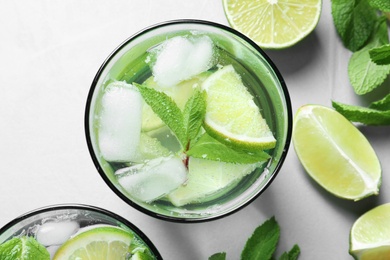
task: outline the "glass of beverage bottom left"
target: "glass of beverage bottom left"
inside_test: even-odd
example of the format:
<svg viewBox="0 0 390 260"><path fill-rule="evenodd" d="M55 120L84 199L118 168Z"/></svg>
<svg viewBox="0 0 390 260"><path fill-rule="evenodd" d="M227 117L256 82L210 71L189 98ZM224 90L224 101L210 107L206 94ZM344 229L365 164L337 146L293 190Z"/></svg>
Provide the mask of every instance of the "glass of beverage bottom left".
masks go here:
<svg viewBox="0 0 390 260"><path fill-rule="evenodd" d="M38 259L74 259L84 259L79 255L86 254L94 254L101 255L103 251L105 254L109 255L107 259L124 259L128 260L135 259L162 259L161 255L153 244L145 234L133 224L127 220L107 210L93 206L77 204L59 204L40 208L24 214L16 218L0 229L0 258L7 255L7 251L16 251L21 250L22 244L27 244L34 248L46 248L47 253L42 254ZM126 252L120 252L120 246L126 250ZM14 243L10 242L14 238ZM36 259L33 255L31 259ZM34 243L30 244L33 239Z"/></svg>

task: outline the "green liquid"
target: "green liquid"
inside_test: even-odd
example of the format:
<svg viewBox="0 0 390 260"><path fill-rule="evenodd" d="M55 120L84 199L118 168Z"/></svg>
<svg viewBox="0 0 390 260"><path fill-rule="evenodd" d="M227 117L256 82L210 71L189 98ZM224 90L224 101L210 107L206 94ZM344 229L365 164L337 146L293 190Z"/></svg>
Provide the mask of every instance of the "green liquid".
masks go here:
<svg viewBox="0 0 390 260"><path fill-rule="evenodd" d="M259 62L259 54L249 50L243 50L233 42L228 42L221 37L213 34L207 35L212 39L215 46L214 52L217 66L233 65L236 71L241 77L249 92L253 95L254 99L273 134L277 141L276 147L274 149L267 151L272 157L270 161L256 169L250 174L246 176L239 181L222 190L215 193L200 201L177 208L164 198L149 203L141 202L135 202L142 206L160 214L170 216L178 216L191 217L192 214L197 215L200 210L203 214L207 214L209 208L211 212L216 205L221 205L235 198L250 187L255 182L261 180L262 185L268 182L272 172L276 166L276 162L283 151L286 128L283 122L284 120L283 108L284 102L280 96L280 89L276 88L275 75L269 71L268 65L266 61ZM125 81L130 84L135 82L141 84L152 75L151 69L145 61L148 55L146 46L140 47L135 52L134 48L120 58L111 70L108 80L105 81L105 86L114 80ZM102 163L109 179L127 196L131 198L120 186L117 182L114 172L121 168L126 167L126 164L105 162ZM159 36L154 39L149 40L152 46L162 38ZM183 35L189 32L182 31L176 34ZM218 67L213 67L209 71L215 71ZM99 113L99 105L94 112ZM239 56L236 50L241 50ZM95 131L97 127L95 123Z"/></svg>

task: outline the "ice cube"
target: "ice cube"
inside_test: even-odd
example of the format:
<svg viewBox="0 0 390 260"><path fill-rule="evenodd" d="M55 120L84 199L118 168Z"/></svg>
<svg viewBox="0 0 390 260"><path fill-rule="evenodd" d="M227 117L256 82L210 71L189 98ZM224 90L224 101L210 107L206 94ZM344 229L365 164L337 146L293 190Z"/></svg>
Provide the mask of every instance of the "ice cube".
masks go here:
<svg viewBox="0 0 390 260"><path fill-rule="evenodd" d="M60 245L70 238L70 236L77 232L79 228L79 224L74 221L63 221L61 222L47 222L43 224L39 227L37 231L36 236L37 241L41 243L42 245L47 246Z"/></svg>
<svg viewBox="0 0 390 260"><path fill-rule="evenodd" d="M54 256L58 249L59 249L60 245L52 245L54 246L49 246L46 248L50 255L50 259L53 259Z"/></svg>
<svg viewBox="0 0 390 260"><path fill-rule="evenodd" d="M114 82L107 86L102 98L102 110L100 114L100 123L98 133L98 141L100 150L102 155L107 161L130 162L136 154L139 143L141 131L142 111L142 97L137 88L133 85L122 82Z"/></svg>
<svg viewBox="0 0 390 260"><path fill-rule="evenodd" d="M187 170L181 158L172 156L168 157L163 157L151 160L144 164L140 164L118 170L115 174L117 175L119 184L134 198L145 202L151 202L169 193L182 185L186 181L187 175Z"/></svg>
<svg viewBox="0 0 390 260"><path fill-rule="evenodd" d="M211 39L207 36L203 35L204 36L190 37L175 36L162 44L157 51L155 62L152 66L152 72L158 85L165 88L174 86L180 82L186 80L211 68L213 64L213 44Z"/></svg>

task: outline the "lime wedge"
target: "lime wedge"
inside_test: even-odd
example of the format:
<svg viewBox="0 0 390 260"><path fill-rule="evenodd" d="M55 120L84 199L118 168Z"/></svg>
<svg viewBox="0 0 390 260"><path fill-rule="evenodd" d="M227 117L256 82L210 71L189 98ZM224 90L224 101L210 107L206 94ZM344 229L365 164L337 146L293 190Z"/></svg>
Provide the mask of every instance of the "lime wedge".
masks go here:
<svg viewBox="0 0 390 260"><path fill-rule="evenodd" d="M356 201L374 194L378 194L381 181L381 169L379 161L373 149L370 144L361 132L350 122L335 110L323 106L315 105L307 105L301 107L297 112L294 120L293 133L293 144L298 157L309 175L319 184L329 192L339 197Z"/></svg>
<svg viewBox="0 0 390 260"><path fill-rule="evenodd" d="M50 260L50 255L44 246L40 244L32 237L24 236L20 237L16 237L0 245L0 259L11 260L11 259L26 260Z"/></svg>
<svg viewBox="0 0 390 260"><path fill-rule="evenodd" d="M223 0L225 14L231 26L246 35L262 47L272 49L279 49L288 47L294 45L308 35L317 25L321 12L322 0L303 0L299 1L293 0Z"/></svg>
<svg viewBox="0 0 390 260"><path fill-rule="evenodd" d="M92 259L96 260L121 259L125 259L129 253L129 247L134 237L134 235L120 228L114 227L103 226L101 227L97 227L83 232L70 239L60 247L54 256L53 260L68 259Z"/></svg>
<svg viewBox="0 0 390 260"><path fill-rule="evenodd" d="M367 212L357 219L353 225L350 232L350 254L356 258L354 259L369 260L384 260L389 259L390 251L390 202L376 207Z"/></svg>
<svg viewBox="0 0 390 260"><path fill-rule="evenodd" d="M179 207L191 203L196 203L208 201L219 195L228 191L228 187L234 187L233 183L236 183L246 175L252 172L256 168L257 164L239 164L227 163L203 159L200 159L189 157L189 169L187 182L169 194L168 197L172 204Z"/></svg>
<svg viewBox="0 0 390 260"><path fill-rule="evenodd" d="M132 260L154 260L152 259L154 258L145 252L138 251L129 259Z"/></svg>
<svg viewBox="0 0 390 260"><path fill-rule="evenodd" d="M230 64L217 71L206 79L201 86L207 92L206 105L207 103L204 127L210 136L225 144L234 148L240 148L250 151L254 151L273 148L277 143L265 120L262 116L258 107L255 103L252 96L244 85L240 77Z"/></svg>

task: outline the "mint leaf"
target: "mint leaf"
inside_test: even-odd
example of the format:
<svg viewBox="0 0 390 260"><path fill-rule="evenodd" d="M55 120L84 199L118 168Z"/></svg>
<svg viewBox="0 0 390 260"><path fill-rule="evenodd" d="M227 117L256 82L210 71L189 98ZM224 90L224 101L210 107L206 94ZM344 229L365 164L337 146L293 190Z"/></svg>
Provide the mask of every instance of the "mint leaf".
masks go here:
<svg viewBox="0 0 390 260"><path fill-rule="evenodd" d="M274 217L264 222L261 226L257 227L251 237L247 241L245 245L244 249L241 254L241 260L255 260L259 259L266 260L272 259L271 258L276 249L277 244L280 236L280 229Z"/></svg>
<svg viewBox="0 0 390 260"><path fill-rule="evenodd" d="M140 84L133 83L139 90L142 96L145 101L160 118L171 130L175 135L178 139L184 149L188 141L186 131L184 124L183 114L180 109L176 104L173 99L164 93Z"/></svg>
<svg viewBox="0 0 390 260"><path fill-rule="evenodd" d="M187 155L193 157L225 162L236 163L248 164L255 163L268 160L271 157L263 151L259 151L258 153L251 153L230 148L210 136L206 133L204 133L195 144L194 143L188 151L187 150Z"/></svg>
<svg viewBox="0 0 390 260"><path fill-rule="evenodd" d="M333 101L332 102L332 106L341 114L349 120L353 122L359 122L363 124L370 125L390 125L390 110L380 110L372 108L368 108L360 106L349 105Z"/></svg>
<svg viewBox="0 0 390 260"><path fill-rule="evenodd" d="M17 237L7 241L0 245L0 259L7 260L17 259L22 260L50 260L50 255L46 248L42 245L37 242L33 237L24 236L22 237Z"/></svg>
<svg viewBox="0 0 390 260"><path fill-rule="evenodd" d="M369 50L376 47L389 43L388 36L386 21L383 17L378 24L376 31L370 41L365 47L358 51L354 53L350 59L348 66L348 73L350 81L354 89L356 94L361 95L365 94L370 92L383 83L383 82L387 77L390 72L390 65L378 65L373 62L370 57Z"/></svg>
<svg viewBox="0 0 390 260"><path fill-rule="evenodd" d="M390 94L388 94L382 99L377 101L370 104L369 108L374 109L381 110L383 111L390 110Z"/></svg>
<svg viewBox="0 0 390 260"><path fill-rule="evenodd" d="M225 260L226 258L226 254L225 252L221 252L219 253L214 254L208 258L210 259L208 260Z"/></svg>
<svg viewBox="0 0 390 260"><path fill-rule="evenodd" d="M366 43L374 29L377 18L376 10L368 4L367 0L332 0L332 15L335 26L338 33L345 47L352 51L356 51L360 49Z"/></svg>
<svg viewBox="0 0 390 260"><path fill-rule="evenodd" d="M390 44L387 44L382 46L374 48L369 50L369 54L372 61L377 64L380 65L389 65L390 63Z"/></svg>
<svg viewBox="0 0 390 260"><path fill-rule="evenodd" d="M300 253L300 249L298 245L294 245L292 249L288 252L283 253L281 257L280 256L279 260L297 260Z"/></svg>
<svg viewBox="0 0 390 260"><path fill-rule="evenodd" d="M184 126L187 130L187 140L191 140L195 139L198 135L203 122L206 111L206 100L205 93L198 90L196 90L186 103L183 114L184 120Z"/></svg>
<svg viewBox="0 0 390 260"><path fill-rule="evenodd" d="M369 4L373 7L381 11L386 12L390 12L390 1L388 0L369 0Z"/></svg>

